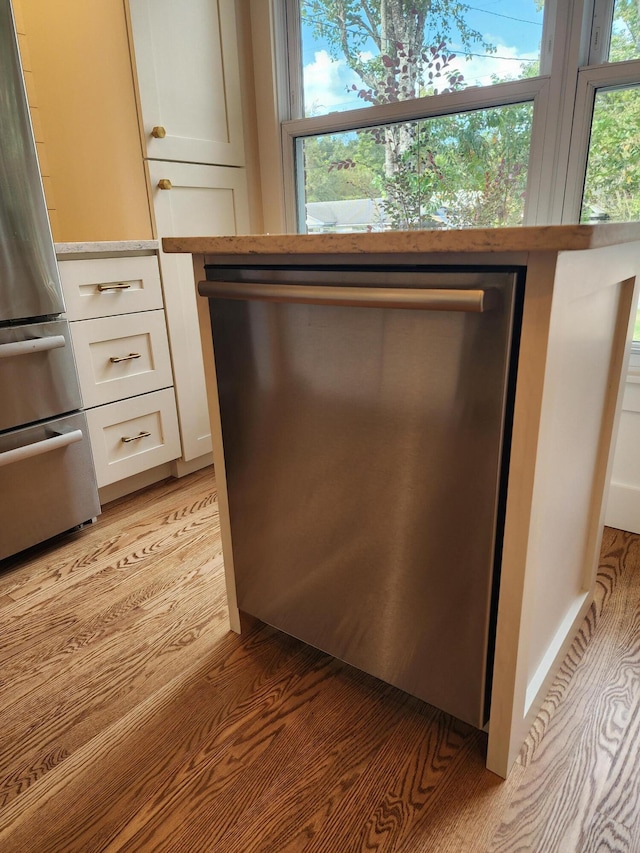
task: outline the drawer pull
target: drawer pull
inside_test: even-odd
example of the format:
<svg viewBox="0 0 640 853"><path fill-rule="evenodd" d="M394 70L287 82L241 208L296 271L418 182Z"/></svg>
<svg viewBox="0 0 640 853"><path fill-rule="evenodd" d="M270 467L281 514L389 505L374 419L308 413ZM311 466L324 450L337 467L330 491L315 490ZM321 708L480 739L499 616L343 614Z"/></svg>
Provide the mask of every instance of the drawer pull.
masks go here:
<svg viewBox="0 0 640 853"><path fill-rule="evenodd" d="M130 353L129 355L120 357L110 357L110 362L114 364L129 360L137 359L141 357L141 353Z"/></svg>
<svg viewBox="0 0 640 853"><path fill-rule="evenodd" d="M151 131L151 136L158 139L163 139L166 135L166 129L162 126L154 126Z"/></svg>
<svg viewBox="0 0 640 853"><path fill-rule="evenodd" d="M168 190L172 189L172 182L168 179L160 179L157 185L160 190Z"/></svg>
<svg viewBox="0 0 640 853"><path fill-rule="evenodd" d="M147 431L141 431L137 436L129 437L122 437L121 440L123 443L127 443L151 436L151 433Z"/></svg>
<svg viewBox="0 0 640 853"><path fill-rule="evenodd" d="M40 338L28 339L10 343L0 344L0 358L29 354L37 352L43 352L66 346L65 336L59 335Z"/></svg>
<svg viewBox="0 0 640 853"><path fill-rule="evenodd" d="M119 283L101 284L97 285L98 292L117 291L130 289L132 284L124 282L117 282Z"/></svg>
<svg viewBox="0 0 640 853"><path fill-rule="evenodd" d="M47 438L31 444L25 445L0 453L0 467L24 461L54 450L63 448L84 439L82 431L78 429L67 433L59 433Z"/></svg>

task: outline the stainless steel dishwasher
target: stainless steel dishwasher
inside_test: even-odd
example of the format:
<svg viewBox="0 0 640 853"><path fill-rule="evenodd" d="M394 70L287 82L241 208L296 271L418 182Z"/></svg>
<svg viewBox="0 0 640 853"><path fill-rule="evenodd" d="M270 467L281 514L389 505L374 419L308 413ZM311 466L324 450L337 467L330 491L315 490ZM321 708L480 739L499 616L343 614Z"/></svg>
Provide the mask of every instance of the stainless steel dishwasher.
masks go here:
<svg viewBox="0 0 640 853"><path fill-rule="evenodd" d="M224 267L209 265L199 293L209 298L225 459L239 609L479 727L486 722L500 528L505 449L510 426L510 387L520 276L517 270L337 269Z"/></svg>

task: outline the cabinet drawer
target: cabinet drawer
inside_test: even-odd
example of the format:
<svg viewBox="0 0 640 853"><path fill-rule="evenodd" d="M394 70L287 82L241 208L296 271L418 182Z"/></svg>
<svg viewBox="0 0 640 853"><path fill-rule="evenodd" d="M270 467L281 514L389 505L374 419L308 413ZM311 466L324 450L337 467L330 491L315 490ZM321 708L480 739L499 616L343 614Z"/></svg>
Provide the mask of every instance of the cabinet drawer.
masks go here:
<svg viewBox="0 0 640 853"><path fill-rule="evenodd" d="M178 425L173 388L159 391L93 409L86 412L98 486L102 487L177 458L181 455Z"/></svg>
<svg viewBox="0 0 640 853"><path fill-rule="evenodd" d="M168 387L173 384L164 312L160 310L70 323L84 407L88 408Z"/></svg>
<svg viewBox="0 0 640 853"><path fill-rule="evenodd" d="M68 318L74 320L102 317L132 312L162 308L163 303L157 255L113 258L86 259L59 261L59 266Z"/></svg>

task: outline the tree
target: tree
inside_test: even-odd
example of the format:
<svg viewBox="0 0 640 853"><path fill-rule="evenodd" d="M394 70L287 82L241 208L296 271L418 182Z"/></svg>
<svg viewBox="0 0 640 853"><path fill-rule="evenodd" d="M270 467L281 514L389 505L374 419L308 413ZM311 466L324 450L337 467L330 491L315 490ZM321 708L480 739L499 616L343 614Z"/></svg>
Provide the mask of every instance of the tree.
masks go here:
<svg viewBox="0 0 640 853"><path fill-rule="evenodd" d="M480 33L468 26L466 18L467 6L457 0L301 0L302 20L311 25L316 36L326 41L334 58L344 58L369 89L388 96L386 102L418 97L425 84L419 59L429 47L437 45L445 46L454 32L464 46L481 45L489 52L494 48L484 42Z"/></svg>
<svg viewBox="0 0 640 853"><path fill-rule="evenodd" d="M380 193L375 179L383 169L384 153L375 143L370 134L361 131L351 133L331 134L305 139L303 144L306 178L305 182L307 202L327 201L368 198L374 198Z"/></svg>
<svg viewBox="0 0 640 853"><path fill-rule="evenodd" d="M593 119L583 205L583 220L589 220L595 213L615 221L629 221L640 220L640 138L638 131L640 124L640 86L630 88L600 92L597 97Z"/></svg>
<svg viewBox="0 0 640 853"><path fill-rule="evenodd" d="M622 61L636 58L640 56L640 0L617 0L615 7L615 13L610 50L610 61Z"/></svg>
<svg viewBox="0 0 640 853"><path fill-rule="evenodd" d="M315 185L322 182L326 190L330 178L345 177L343 198L356 197L350 194L354 187L372 183L375 196L383 198L388 222L396 229L431 227L439 223L463 226L513 224L521 221L528 157L531 116L530 105L517 105L440 118L396 123L357 132L360 148L354 149L354 133L342 135L342 152L326 168L326 180L319 182L313 173L319 150L328 151L328 136L314 149L310 139L305 141L307 180L314 198L319 197ZM325 40L334 58L344 58L363 83L350 88L368 103L378 105L464 88L464 78L454 65L455 54L448 49L447 41L454 35L467 50L479 45L487 54L496 50L467 24L468 5L456 0L301 0L303 20L313 28L315 36ZM362 140L368 137L375 145L364 146ZM336 134L331 137L335 149Z"/></svg>
<svg viewBox="0 0 640 853"><path fill-rule="evenodd" d="M444 91L461 87L462 74L449 68L454 55L446 51L446 39L454 32L458 33L465 47L478 42L491 51L491 46L484 43L480 34L467 25L465 15L469 8L456 0L301 0L302 19L311 25L316 36L326 40L334 58L344 57L348 65L362 80L364 87L351 86L361 98L373 104L385 104L418 97L429 91L437 93L440 79L445 83ZM385 128L385 174L390 178L402 168L402 156L411 143L410 126L406 125Z"/></svg>

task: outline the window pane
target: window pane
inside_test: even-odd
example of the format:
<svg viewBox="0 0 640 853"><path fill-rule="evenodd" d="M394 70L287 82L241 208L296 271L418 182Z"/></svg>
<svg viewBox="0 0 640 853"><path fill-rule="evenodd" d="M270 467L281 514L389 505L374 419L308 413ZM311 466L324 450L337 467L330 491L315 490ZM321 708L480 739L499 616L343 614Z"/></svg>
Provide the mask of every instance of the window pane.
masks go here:
<svg viewBox="0 0 640 853"><path fill-rule="evenodd" d="M640 221L640 105L640 85L616 90L600 90L596 93L581 218L581 222L614 221Z"/></svg>
<svg viewBox="0 0 640 853"><path fill-rule="evenodd" d="M306 228L309 232L328 231L400 230L429 228L506 226L522 224L533 111L533 103L524 103L372 128L305 138L298 140L298 156L303 157L305 186L298 190L304 193Z"/></svg>
<svg viewBox="0 0 640 853"><path fill-rule="evenodd" d="M484 0L471 7L454 0L416 0L411 4L384 0L299 0L301 17L304 117L408 99L460 89L534 76L538 74L544 3L538 0Z"/></svg>
<svg viewBox="0 0 640 853"><path fill-rule="evenodd" d="M616 0L614 7L613 21L609 57L609 62L616 62L640 58L640 5L637 0Z"/></svg>

